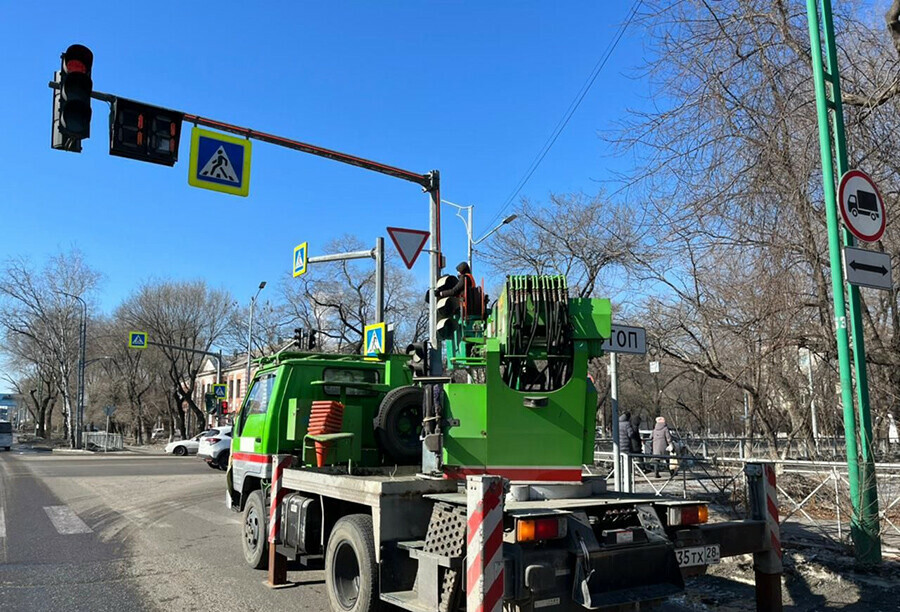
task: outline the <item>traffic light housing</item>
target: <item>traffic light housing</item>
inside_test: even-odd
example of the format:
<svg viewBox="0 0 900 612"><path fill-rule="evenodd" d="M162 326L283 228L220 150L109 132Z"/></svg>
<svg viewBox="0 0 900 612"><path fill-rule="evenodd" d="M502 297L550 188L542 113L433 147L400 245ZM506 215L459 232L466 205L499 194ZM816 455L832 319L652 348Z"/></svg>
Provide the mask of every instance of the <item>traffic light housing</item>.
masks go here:
<svg viewBox="0 0 900 612"><path fill-rule="evenodd" d="M436 304L437 318L436 330L438 338L445 340L452 338L454 333L458 327L457 316L459 309L459 300L458 296L446 296L438 299ZM437 280L435 287L435 292L439 294L453 288L458 282L457 276L452 275L446 275Z"/></svg>
<svg viewBox="0 0 900 612"><path fill-rule="evenodd" d="M317 340L316 338L317 334L317 330L310 330L308 334L308 341L307 348L311 351L315 349L317 345Z"/></svg>
<svg viewBox="0 0 900 612"><path fill-rule="evenodd" d="M304 336L304 328L294 328L294 335L293 339L298 349L303 349L304 344L303 340Z"/></svg>
<svg viewBox="0 0 900 612"><path fill-rule="evenodd" d="M92 81L91 77L93 60L93 53L86 47L79 44L73 44L61 55L61 69L54 75L53 118L51 148L79 153L82 149L81 141L90 137Z"/></svg>
<svg viewBox="0 0 900 612"><path fill-rule="evenodd" d="M212 414L216 412L217 408L216 397L214 393L205 393L204 398L204 403L207 414Z"/></svg>
<svg viewBox="0 0 900 612"><path fill-rule="evenodd" d="M221 410L221 415L224 416L228 414L228 402L224 400L220 402Z"/></svg>
<svg viewBox="0 0 900 612"><path fill-rule="evenodd" d="M411 357L407 364L413 374L413 377L423 377L429 375L429 350L427 342L423 341L409 344L406 350L407 355Z"/></svg>
<svg viewBox="0 0 900 612"><path fill-rule="evenodd" d="M111 106L110 117L110 154L123 157L169 166L173 166L177 162L183 113L123 98L116 98Z"/></svg>

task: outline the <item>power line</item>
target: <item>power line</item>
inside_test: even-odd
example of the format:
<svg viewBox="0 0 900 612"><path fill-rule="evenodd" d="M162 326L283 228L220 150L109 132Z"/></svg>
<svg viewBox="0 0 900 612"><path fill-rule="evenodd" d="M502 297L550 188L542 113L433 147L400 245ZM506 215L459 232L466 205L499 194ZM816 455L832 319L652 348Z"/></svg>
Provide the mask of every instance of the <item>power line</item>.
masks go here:
<svg viewBox="0 0 900 612"><path fill-rule="evenodd" d="M491 220L489 225L493 224L503 213L513 201L526 184L547 155L591 88L635 16L643 0L636 0L633 5L626 19L606 48L579 91L576 95L542 147L500 209Z"/></svg>

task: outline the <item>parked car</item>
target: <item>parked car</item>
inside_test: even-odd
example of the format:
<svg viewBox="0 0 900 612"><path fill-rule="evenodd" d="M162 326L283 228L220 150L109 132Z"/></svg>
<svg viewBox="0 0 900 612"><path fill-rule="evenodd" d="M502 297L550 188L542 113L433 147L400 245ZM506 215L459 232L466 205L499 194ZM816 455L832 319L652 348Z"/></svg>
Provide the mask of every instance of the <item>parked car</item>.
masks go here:
<svg viewBox="0 0 900 612"><path fill-rule="evenodd" d="M230 449L232 441L232 426L222 426L208 431L205 436L199 439L198 455L205 460L210 467L223 470L227 470L228 462L230 455Z"/></svg>
<svg viewBox="0 0 900 612"><path fill-rule="evenodd" d="M191 454L196 454L198 451L201 438L209 435L209 430L202 432L196 436L187 440L179 440L168 443L164 452L179 456L183 456Z"/></svg>

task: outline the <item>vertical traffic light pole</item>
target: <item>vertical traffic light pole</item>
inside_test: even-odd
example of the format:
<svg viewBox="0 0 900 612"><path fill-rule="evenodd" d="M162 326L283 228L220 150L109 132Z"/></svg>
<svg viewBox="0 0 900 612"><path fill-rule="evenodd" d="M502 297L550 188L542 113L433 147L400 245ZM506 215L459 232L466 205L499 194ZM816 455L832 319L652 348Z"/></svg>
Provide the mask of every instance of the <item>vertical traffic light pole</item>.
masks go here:
<svg viewBox="0 0 900 612"><path fill-rule="evenodd" d="M848 468L848 477L852 509L851 531L856 559L861 565L874 565L881 562L878 516L878 502L871 442L872 436L864 342L858 288L849 286L849 313L854 349L853 353L861 431L862 465L860 469L857 441L856 415L854 409L847 313L840 244L851 247L855 240L845 228L842 233L838 219L833 156L837 161L838 177L848 170L839 74L832 13L830 0L821 0L827 61L827 72L823 61L817 0L806 0L822 163L824 193L835 316L835 322ZM829 113L833 122L834 152L831 143ZM826 80L830 87L831 98L829 101Z"/></svg>

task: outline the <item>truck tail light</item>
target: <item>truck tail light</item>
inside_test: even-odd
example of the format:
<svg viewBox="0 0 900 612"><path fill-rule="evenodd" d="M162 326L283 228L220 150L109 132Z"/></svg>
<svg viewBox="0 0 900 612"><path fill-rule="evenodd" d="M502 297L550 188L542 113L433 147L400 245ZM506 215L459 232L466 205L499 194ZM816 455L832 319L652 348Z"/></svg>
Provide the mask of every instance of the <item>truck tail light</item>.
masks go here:
<svg viewBox="0 0 900 612"><path fill-rule="evenodd" d="M704 504L688 505L669 507L667 510L669 526L673 526L699 524L708 522L708 507Z"/></svg>
<svg viewBox="0 0 900 612"><path fill-rule="evenodd" d="M566 534L566 517L547 517L545 518L523 519L518 519L516 523L516 540L519 542L525 542L554 539L563 538Z"/></svg>

